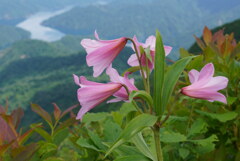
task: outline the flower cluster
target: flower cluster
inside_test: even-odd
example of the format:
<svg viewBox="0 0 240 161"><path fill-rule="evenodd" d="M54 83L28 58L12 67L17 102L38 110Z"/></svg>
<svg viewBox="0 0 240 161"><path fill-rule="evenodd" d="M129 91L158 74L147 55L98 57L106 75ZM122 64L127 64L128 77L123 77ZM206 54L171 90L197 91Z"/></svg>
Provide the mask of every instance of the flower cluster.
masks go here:
<svg viewBox="0 0 240 161"><path fill-rule="evenodd" d="M137 87L134 84L134 78L129 79L128 76L130 73L126 72L124 76L120 76L116 69L112 68L112 63L117 56L122 50L130 39L132 43L132 48L135 53L128 58L128 64L131 66L138 66L148 68L150 72L154 69L154 65L155 51L156 40L155 36L149 36L144 43L139 42L135 35L132 39L124 37L112 40L100 40L96 31L95 36L96 40L88 39L82 39L81 44L85 49L87 53L86 60L88 66L93 66L93 76L97 77L103 73L106 68L106 73L110 78L110 83L100 83L89 81L83 76L79 77L74 74L74 80L76 84L80 86L77 92L79 102L82 107L78 113L77 119L82 119L83 115L90 110L107 99L111 96L116 97L113 99L108 101L108 103L116 102L121 101L128 101L129 97L129 93L133 91L138 91ZM218 101L226 103L226 99L224 95L216 91L226 88L228 81L228 79L224 77L213 77L214 71L213 63L208 64L199 72L193 69L189 73L189 77L192 84L186 87L182 88L181 93L191 97L202 99L210 101ZM172 47L168 46L164 46L165 53L166 57L171 51ZM142 53L141 49L148 49L151 58L147 57L146 53Z"/></svg>

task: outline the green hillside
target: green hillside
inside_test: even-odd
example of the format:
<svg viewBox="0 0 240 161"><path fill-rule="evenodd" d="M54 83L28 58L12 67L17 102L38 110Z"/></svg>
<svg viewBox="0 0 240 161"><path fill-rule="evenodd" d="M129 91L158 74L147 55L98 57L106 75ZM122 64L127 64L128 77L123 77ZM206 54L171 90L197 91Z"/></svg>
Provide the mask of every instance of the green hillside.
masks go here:
<svg viewBox="0 0 240 161"><path fill-rule="evenodd" d="M92 68L87 67L85 58L86 54L84 50L82 50L77 37L68 36L59 41L51 43L35 40L30 40L20 41L16 43L11 47L3 51L4 54L0 60L1 67L0 68L0 104L5 104L6 99L8 99L10 106L10 111L19 106L25 109L27 113L32 114L29 106L31 102L39 104L49 111L51 111L52 107L51 103L56 102L64 109L74 104L78 103L76 93L78 88L73 81L72 74L82 75L87 76L90 80L92 77ZM116 61L119 69L127 69L127 60L132 51L130 48L126 48ZM103 106L106 111L112 105L107 105L104 104L95 110L102 110ZM99 81L107 81L107 75L103 75L96 79ZM37 118L34 114L30 120L26 120L24 124L26 124ZM72 43L68 51L67 49L68 43Z"/></svg>
<svg viewBox="0 0 240 161"><path fill-rule="evenodd" d="M238 2L233 5L228 5L228 10L224 10L224 3L215 4L221 8L216 11L216 8L211 7L213 3L206 8L207 1L197 1L187 0L183 3L178 0L160 1L154 0L143 3L138 3L134 0L128 3L129 2L125 0L123 1L114 2L106 5L93 5L85 7L76 7L72 10L52 18L44 22L44 25L55 28L67 34L82 35L89 35L96 29L106 38L110 39L122 36L132 36L136 34L140 40L144 40L149 35L154 34L156 28L160 30L164 38L164 42L176 48L183 47L189 47L193 41L192 34L199 34L204 25L208 25L210 27L218 26L220 22L227 22L239 18L240 3Z"/></svg>
<svg viewBox="0 0 240 161"><path fill-rule="evenodd" d="M213 29L212 30L213 34L214 33L219 30L222 29L224 29L224 33L229 34L233 32L234 34L234 36L237 42L239 42L240 40L240 19L234 21L233 22L227 23L221 26L217 27ZM196 42L189 48L189 52L193 53L197 53L201 51Z"/></svg>
<svg viewBox="0 0 240 161"><path fill-rule="evenodd" d="M3 25L0 25L0 50L10 45L14 42L19 40L26 39L30 37L30 33L26 31L16 27ZM1 53L0 56L1 58Z"/></svg>

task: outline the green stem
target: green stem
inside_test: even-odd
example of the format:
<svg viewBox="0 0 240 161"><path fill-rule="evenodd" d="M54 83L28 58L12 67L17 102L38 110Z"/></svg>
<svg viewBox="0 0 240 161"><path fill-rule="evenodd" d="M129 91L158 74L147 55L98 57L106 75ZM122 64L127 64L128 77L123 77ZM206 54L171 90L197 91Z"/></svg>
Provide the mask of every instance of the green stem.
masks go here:
<svg viewBox="0 0 240 161"><path fill-rule="evenodd" d="M146 55L146 53L144 53L146 58L146 77L147 87L147 91L150 95L150 73L148 65L148 59Z"/></svg>
<svg viewBox="0 0 240 161"><path fill-rule="evenodd" d="M140 68L140 70L142 77L144 86L146 91L147 91L147 84L146 80L144 76L144 72L140 57L140 55L137 48L136 44L133 39L129 38L126 38L131 41L134 47L134 49L136 53L138 60Z"/></svg>
<svg viewBox="0 0 240 161"><path fill-rule="evenodd" d="M157 161L163 161L163 156L161 147L160 136L159 130L160 130L159 126L155 126L153 129L154 134L155 144L157 156Z"/></svg>
<svg viewBox="0 0 240 161"><path fill-rule="evenodd" d="M139 107L138 107L137 103L133 100L132 102L135 107L139 113L143 113Z"/></svg>

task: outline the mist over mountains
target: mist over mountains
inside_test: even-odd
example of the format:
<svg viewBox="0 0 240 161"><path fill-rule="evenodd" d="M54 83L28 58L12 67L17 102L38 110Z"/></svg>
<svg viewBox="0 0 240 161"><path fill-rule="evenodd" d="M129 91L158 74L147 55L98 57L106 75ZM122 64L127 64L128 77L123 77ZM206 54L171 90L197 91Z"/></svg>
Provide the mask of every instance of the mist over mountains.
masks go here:
<svg viewBox="0 0 240 161"><path fill-rule="evenodd" d="M101 37L108 39L124 36L132 37L133 35L137 35L141 41L145 40L147 36L154 34L156 29L160 30L163 36L165 44L172 45L176 51L180 47L189 47L194 41L192 35L194 34L199 35L206 24L210 29L239 18L240 4L239 0L186 0L184 2L180 0L107 0L42 0L14 0L10 1L6 0L0 0L0 25L9 25L14 26L31 15L43 11L52 11L63 8L67 6L71 6L74 8L67 12L49 19L42 23L46 26L54 28L66 34L85 36L93 35L94 30L98 31Z"/></svg>
<svg viewBox="0 0 240 161"><path fill-rule="evenodd" d="M196 0L198 1L186 0L184 2L180 0L157 0L139 1L133 0L129 1L125 0L119 1L114 0L104 4L89 5L85 7L77 6L70 11L58 16L52 18L44 22L43 24L54 28L68 34L85 35L91 35L95 29L104 37L109 39L121 36L127 36L131 37L136 34L140 40L144 40L149 35L154 34L156 29L159 29L163 36L165 43L177 48L182 47L189 47L194 40L192 36L194 34L200 34L202 28L206 25L212 28L239 18L240 5L240 1L234 0L225 1L223 0L218 1L214 0Z"/></svg>

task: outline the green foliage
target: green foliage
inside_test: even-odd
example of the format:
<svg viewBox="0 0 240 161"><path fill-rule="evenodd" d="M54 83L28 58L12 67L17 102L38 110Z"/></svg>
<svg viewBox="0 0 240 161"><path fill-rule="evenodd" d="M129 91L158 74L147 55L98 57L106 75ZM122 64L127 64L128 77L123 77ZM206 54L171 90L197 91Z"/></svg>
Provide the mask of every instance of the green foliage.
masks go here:
<svg viewBox="0 0 240 161"><path fill-rule="evenodd" d="M206 26L203 31L203 37L202 39L195 37L198 45L199 49L192 47L189 51L196 51L201 53L201 56L196 57L187 67L188 71L193 68L198 70L206 63L212 62L214 65L216 75L226 76L229 80L227 89L221 92L228 96L226 105L218 102L212 103L198 100L194 104L190 103L185 103L185 107L191 109L190 115L192 118L188 122L192 124L188 131L188 137L194 138L202 133L205 133L205 139L198 139L198 141L192 141L192 143L200 145L200 147L195 149L200 155L199 160L238 160L239 142L239 126L240 124L239 119L240 99L239 92L240 86L239 70L239 54L240 56L239 47L239 39L235 39L233 33L235 25L233 24L238 24L238 21L225 25L227 31L221 30L217 31L216 30L210 31ZM181 56L192 55L181 49ZM182 103L187 100L183 98ZM228 26L231 30L227 30ZM235 35L239 35L237 31ZM184 111L178 110L182 112Z"/></svg>
<svg viewBox="0 0 240 161"><path fill-rule="evenodd" d="M211 31L213 32L211 33L215 33L220 30L223 29L226 34L229 34L234 33L234 37L235 37L237 42L239 42L240 40L240 30L239 32L240 24L240 19L234 21L233 22L227 23L221 26L219 26L215 28L214 27ZM197 43L195 43L189 48L189 52L193 53L197 53L201 52L201 50L198 46Z"/></svg>
<svg viewBox="0 0 240 161"><path fill-rule="evenodd" d="M181 74L187 65L191 60L194 57L190 56L181 59L176 62L170 67L169 68L165 75L164 81L163 83L163 87L162 94L163 92L162 99L162 106L165 108L172 94L174 88Z"/></svg>
<svg viewBox="0 0 240 161"><path fill-rule="evenodd" d="M0 107L0 125L1 123L0 129L1 133L0 134L0 160L13 160L20 161L29 160L34 154L37 150L39 146L35 143L26 143L32 134L35 128L28 130L23 133L22 130L18 130L20 122L23 116L23 110L19 108L13 111L9 114L8 113L8 106L7 104L5 108L1 106ZM37 125L36 128L38 127Z"/></svg>
<svg viewBox="0 0 240 161"><path fill-rule="evenodd" d="M162 142L171 143L182 142L187 140L186 136L182 135L182 134L170 131L164 130L161 134L161 140Z"/></svg>
<svg viewBox="0 0 240 161"><path fill-rule="evenodd" d="M156 51L155 55L154 68L155 66L154 73L154 89L153 98L154 108L158 116L161 116L164 112L165 107L164 107L162 103L163 87L164 80L165 64L165 51L163 45L162 39L160 34L157 30L156 35L156 47L155 51Z"/></svg>
<svg viewBox="0 0 240 161"><path fill-rule="evenodd" d="M132 141L139 150L143 154L147 157L154 161L156 161L156 159L154 155L149 148L143 137L141 132L140 132L132 138Z"/></svg>
<svg viewBox="0 0 240 161"><path fill-rule="evenodd" d="M202 50L202 55L197 57L193 56L184 49L180 50L182 58L171 65L165 64L165 55L162 41L159 32L157 32L157 39L155 61L153 100L150 91L133 91L129 96L129 102L123 104L119 110L117 109L113 112L91 113L85 114L80 125L75 119L75 115L71 111L75 109L78 105L62 110L57 104L53 104L54 111L50 114L47 109L35 104L31 104L31 109L45 121L42 123L35 123L30 125L31 129L24 133L18 131L18 126L23 114L22 110L14 110L9 115L6 108L0 107L0 130L5 132L0 134L0 153L1 159L32 160L37 161L52 160L107 161L117 160L118 161L130 160L156 161L161 159L161 146L165 161L180 160L188 161L197 160L225 160L236 161L239 157L239 136L240 132L239 125L240 103L239 90L240 85L239 73L240 69L239 44L235 43L233 35L224 35L222 30L215 36L207 27L204 28L203 40L197 38L198 44ZM209 62L213 62L215 66L215 74L228 77L229 81L228 88L222 91L225 95L230 96L226 105L219 102L213 102L180 96L180 88L190 83L186 73L193 68L199 70L202 66ZM43 66L39 69L35 70L31 69L40 65L38 63L26 64L26 71L33 70L38 77L39 72L43 72L40 77L53 74L61 74L62 77L55 77L58 79L64 78L68 71L73 71L77 69L75 65L77 56L73 53L69 56L64 56L60 53L50 56L45 55L51 51L57 51L56 45L37 41L32 42L30 41L36 50L39 43L45 47L42 53L44 65L51 64L47 66ZM4 55L3 59L10 60L1 67L0 74L3 78L0 84L3 87L10 85L14 79L7 71L11 71L9 65L19 62L19 55L11 56L16 50L9 49L9 55ZM45 85L46 88L54 89L52 93L44 92L35 98L40 98L47 93L51 97L62 88L54 85L63 85L60 83L63 79L56 82L50 79L47 81L55 83ZM15 45L22 51L26 52L33 61L40 57L36 54L29 49L21 48L21 46ZM28 143L31 134L38 139L38 143ZM28 74L24 75L18 74L17 82ZM67 119L62 119L70 112L71 117ZM67 67L67 69L63 72L58 68ZM142 50L143 54L147 54L148 50ZM106 80L104 76L99 78L102 81ZM122 57L117 59L122 61L126 58ZM84 74L90 74L85 71L80 71ZM79 54L79 58L83 59L83 55ZM35 77L26 83L29 83L35 79ZM65 88L69 88L67 82ZM57 66L52 65L56 62ZM60 73L51 73L58 71ZM40 81L33 85L41 83ZM69 60L73 61L68 64ZM11 68L16 70L19 68Z"/></svg>
<svg viewBox="0 0 240 161"><path fill-rule="evenodd" d="M130 121L122 132L121 134L115 143L110 147L106 153L106 157L109 154L116 148L125 142L126 142L136 135L137 133L141 132L144 128L153 126L157 120L157 117L156 117L149 115L145 114L141 114Z"/></svg>
<svg viewBox="0 0 240 161"><path fill-rule="evenodd" d="M219 121L224 123L225 122L230 121L234 119L238 116L238 113L234 112L227 112L219 114L212 113L200 111L201 110L196 110L196 112L204 116L210 117L211 119L215 119Z"/></svg>
<svg viewBox="0 0 240 161"><path fill-rule="evenodd" d="M9 46L13 43L19 40L26 39L30 37L30 33L29 33L26 31L16 27L4 25L0 25L0 34L1 32L0 41L0 49L1 49L5 48ZM1 58L1 53L0 56Z"/></svg>

